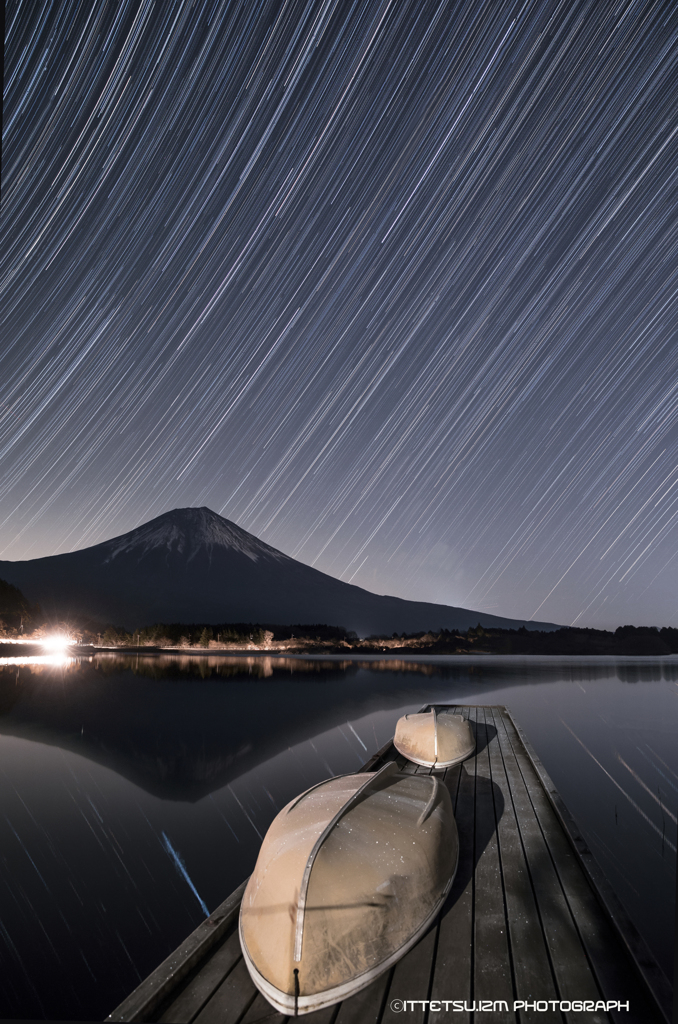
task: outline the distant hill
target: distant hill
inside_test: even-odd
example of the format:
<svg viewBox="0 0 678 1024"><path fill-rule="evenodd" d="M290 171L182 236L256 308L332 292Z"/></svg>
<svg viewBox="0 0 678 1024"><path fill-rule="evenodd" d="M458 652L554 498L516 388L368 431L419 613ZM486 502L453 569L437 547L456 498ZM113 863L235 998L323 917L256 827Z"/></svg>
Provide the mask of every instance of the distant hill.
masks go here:
<svg viewBox="0 0 678 1024"><path fill-rule="evenodd" d="M21 590L30 602L38 602L44 614L64 619L70 615L133 628L156 622L274 622L278 623L319 622L342 626L361 635L410 632L443 628L465 630L480 622L483 626L550 631L559 627L554 624L501 617L474 610L377 595L336 579L287 556L206 507L172 510L124 535L80 551L25 561L0 561L0 577Z"/></svg>

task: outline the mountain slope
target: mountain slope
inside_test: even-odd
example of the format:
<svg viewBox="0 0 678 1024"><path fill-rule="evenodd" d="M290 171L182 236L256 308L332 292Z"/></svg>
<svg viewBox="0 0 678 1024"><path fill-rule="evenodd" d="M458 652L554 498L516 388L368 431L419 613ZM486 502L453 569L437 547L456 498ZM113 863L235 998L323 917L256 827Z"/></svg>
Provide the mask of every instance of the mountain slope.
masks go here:
<svg viewBox="0 0 678 1024"><path fill-rule="evenodd" d="M460 608L377 595L338 580L291 558L205 507L170 511L122 536L79 551L20 562L0 561L0 578L20 588L30 602L38 602L45 613L63 618L72 613L134 628L157 622L253 622L286 624L322 622L355 630L358 634L406 632L443 628L465 629L478 623L509 628L553 629L553 624L509 619Z"/></svg>

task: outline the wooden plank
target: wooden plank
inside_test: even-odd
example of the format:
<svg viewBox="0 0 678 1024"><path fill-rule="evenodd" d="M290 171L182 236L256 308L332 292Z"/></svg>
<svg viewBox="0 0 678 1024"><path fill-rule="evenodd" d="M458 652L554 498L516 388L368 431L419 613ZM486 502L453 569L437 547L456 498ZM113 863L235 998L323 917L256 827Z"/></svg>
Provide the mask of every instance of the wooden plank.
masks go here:
<svg viewBox="0 0 678 1024"><path fill-rule="evenodd" d="M481 706L467 705L436 705L436 710L441 712L450 711L455 714L461 715L464 719L473 721L473 717L472 712Z"/></svg>
<svg viewBox="0 0 678 1024"><path fill-rule="evenodd" d="M459 837L459 862L453 886L439 918L437 951L430 999L435 1000L470 1000L472 989L473 939L474 835L475 757L471 757L461 764L448 769L445 775L445 782L451 793ZM463 1024L470 1024L470 1012L454 1012L454 1019Z"/></svg>
<svg viewBox="0 0 678 1024"><path fill-rule="evenodd" d="M526 736L522 732L507 709L506 715L535 770L548 799L552 806L598 899L612 923L628 953L662 1015L667 1022L671 1020L672 993L670 984L609 883L593 857L580 831Z"/></svg>
<svg viewBox="0 0 678 1024"><path fill-rule="evenodd" d="M237 1024L289 1024L290 1017L278 1012L273 1007L259 992L245 1013Z"/></svg>
<svg viewBox="0 0 678 1024"><path fill-rule="evenodd" d="M257 992L257 996L244 1015L239 1020L236 1024L288 1024L293 1017L278 1012L261 994ZM334 1024L341 1004L329 1006L303 1015L303 1020L313 1024Z"/></svg>
<svg viewBox="0 0 678 1024"><path fill-rule="evenodd" d="M492 779L504 795L504 809L497 826L500 856L514 974L515 999L532 1002L536 1000L556 1000L558 996L543 929L531 882L528 866L518 827L511 793L498 736L497 715L486 709L486 728L494 731L488 746ZM537 1020L554 1024L563 1020L560 1012L550 1007L545 1011L521 1013L521 1020Z"/></svg>
<svg viewBox="0 0 678 1024"><path fill-rule="evenodd" d="M237 927L206 961L195 976L191 979L159 1017L160 1024L189 1024L242 956Z"/></svg>
<svg viewBox="0 0 678 1024"><path fill-rule="evenodd" d="M381 765L389 760L394 760L397 754L391 739L385 745L365 763L359 770L360 773L372 771L376 771Z"/></svg>
<svg viewBox="0 0 678 1024"><path fill-rule="evenodd" d="M244 959L241 958L207 1003L195 1018L195 1024L237 1024L245 1012L255 1000L257 993L251 980Z"/></svg>
<svg viewBox="0 0 678 1024"><path fill-rule="evenodd" d="M429 984L435 957L437 928L433 925L412 949L395 965L381 1020L385 1024L394 1024L403 1020L402 1009L393 1009L397 1001L419 1000L426 1001L429 997ZM408 1007L406 1018L407 1024L423 1024L426 1018L426 1009L420 1005L413 1009Z"/></svg>
<svg viewBox="0 0 678 1024"><path fill-rule="evenodd" d="M504 719L507 737L513 748L540 826L553 854L560 881L573 913L595 977L606 999L630 1001L630 1012L624 1011L618 1018L631 1022L670 1021L671 999L670 986L634 927L636 948L645 949L643 965L639 963L619 927L619 916L626 915L607 882L594 876L601 874L571 817L559 815L550 794L558 792L540 764L543 780L512 720L508 714ZM601 893L601 885L610 901L616 902L621 912L615 922ZM577 847L587 851L588 866ZM658 991L654 991L650 979L658 983ZM643 970L649 965L654 966L654 971ZM569 831L574 830L577 842Z"/></svg>
<svg viewBox="0 0 678 1024"><path fill-rule="evenodd" d="M440 769L433 773L439 780L449 791L455 816L462 770L462 762L447 769Z"/></svg>
<svg viewBox="0 0 678 1024"><path fill-rule="evenodd" d="M365 989L341 1003L338 1015L334 1024L377 1024L380 1020L387 993L392 979L393 969L390 969Z"/></svg>
<svg viewBox="0 0 678 1024"><path fill-rule="evenodd" d="M565 1000L597 1000L603 999L592 971L568 902L561 887L558 874L526 787L526 782L508 739L504 719L495 719L517 821L540 917L554 972L559 998ZM571 1014L571 1020L590 1023L609 1021L607 1014Z"/></svg>
<svg viewBox="0 0 678 1024"><path fill-rule="evenodd" d="M246 879L209 917L196 928L178 948L168 957L107 1017L106 1021L148 1021L162 1004L216 943L226 934L237 918L240 904L247 881Z"/></svg>
<svg viewBox="0 0 678 1024"><path fill-rule="evenodd" d="M491 778L484 709L478 709L476 724L479 752L476 757L475 832L475 860L473 1000L505 1001L512 1008L514 995L500 859L497 838L496 819L503 809L503 799ZM481 1012L474 1014L474 1024L484 1024L496 1019L494 1013ZM506 1020L515 1020L512 1009Z"/></svg>
<svg viewBox="0 0 678 1024"><path fill-rule="evenodd" d="M315 1011L305 1014L303 1019L311 1024L333 1024L338 1011L338 1005L335 1004Z"/></svg>

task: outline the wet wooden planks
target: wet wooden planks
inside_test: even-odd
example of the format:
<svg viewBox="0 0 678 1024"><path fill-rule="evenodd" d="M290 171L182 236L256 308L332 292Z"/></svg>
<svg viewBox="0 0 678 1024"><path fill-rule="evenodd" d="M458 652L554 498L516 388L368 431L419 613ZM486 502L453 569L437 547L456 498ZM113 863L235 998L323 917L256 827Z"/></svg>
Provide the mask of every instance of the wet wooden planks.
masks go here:
<svg viewBox="0 0 678 1024"><path fill-rule="evenodd" d="M620 906L595 876L595 865L545 772L504 707L452 707L475 724L476 753L460 765L435 773L450 790L460 837L459 865L450 895L432 928L398 964L362 992L335 1006L304 1016L310 1024L425 1024L429 1021L488 1022L599 1024L622 1020L632 1024L667 1024L671 990ZM239 949L237 915L242 886L190 938L109 1016L110 1021L159 1021L170 1024L282 1024L289 1019L275 1011L252 985ZM543 1001L629 1001L629 1011L562 1012ZM399 756L389 743L362 770L376 770L387 760L396 760L402 771L432 774ZM514 1009L515 1002L541 1002L540 1009ZM480 1008L481 1000L496 1004L491 1012Z"/></svg>

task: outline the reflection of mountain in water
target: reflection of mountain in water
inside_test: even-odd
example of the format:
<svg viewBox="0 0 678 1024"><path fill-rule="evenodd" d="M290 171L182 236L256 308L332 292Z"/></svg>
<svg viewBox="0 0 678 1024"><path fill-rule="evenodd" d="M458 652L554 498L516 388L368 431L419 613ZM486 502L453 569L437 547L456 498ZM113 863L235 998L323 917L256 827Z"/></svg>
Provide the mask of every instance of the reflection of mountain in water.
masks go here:
<svg viewBox="0 0 678 1024"><path fill-rule="evenodd" d="M156 656L108 655L75 662L63 670L39 666L0 667L0 732L73 751L112 770L160 798L195 802L289 747L372 711L455 696L455 691L467 699L476 682L498 688L531 681L589 680L614 676L628 682L678 677L677 662L607 663L595 664L554 660L531 666L519 661L488 660L451 664L384 659L360 661L258 657Z"/></svg>

